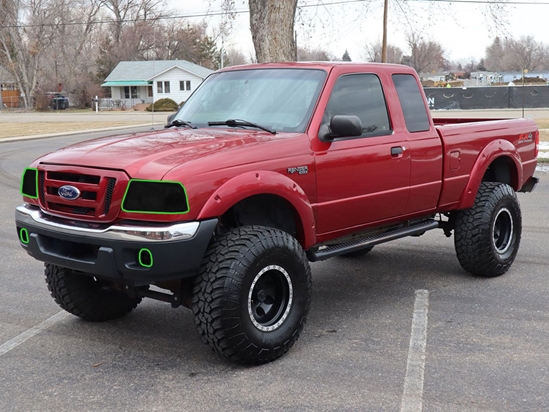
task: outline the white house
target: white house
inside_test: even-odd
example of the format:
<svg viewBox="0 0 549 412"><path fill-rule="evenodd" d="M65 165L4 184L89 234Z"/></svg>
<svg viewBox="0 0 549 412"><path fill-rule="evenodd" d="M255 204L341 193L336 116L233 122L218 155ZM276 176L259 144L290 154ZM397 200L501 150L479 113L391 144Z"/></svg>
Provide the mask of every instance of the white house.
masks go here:
<svg viewBox="0 0 549 412"><path fill-rule="evenodd" d="M129 108L139 103L151 103L162 98L170 98L179 104L185 101L204 79L213 71L190 62L182 60L158 60L154 61L121 61L108 76L101 87L111 87L111 97L114 104L120 107Z"/></svg>

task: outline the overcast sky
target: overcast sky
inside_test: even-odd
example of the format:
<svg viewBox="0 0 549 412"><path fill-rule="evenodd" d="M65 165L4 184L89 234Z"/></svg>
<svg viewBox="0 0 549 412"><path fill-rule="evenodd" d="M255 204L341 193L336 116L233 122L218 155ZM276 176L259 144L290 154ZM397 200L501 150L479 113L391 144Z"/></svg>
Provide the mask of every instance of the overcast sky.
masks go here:
<svg viewBox="0 0 549 412"><path fill-rule="evenodd" d="M410 25L421 31L426 39L439 42L446 51L446 57L451 60L467 62L473 59L478 62L484 55L486 47L492 43L496 35L502 37L506 35L516 38L529 35L549 46L549 0L509 0L512 4L506 6L508 24L505 32L494 30L484 10L486 6L473 0L462 2L428 2L424 0L410 0L400 5L394 0L389 0L389 17L388 42L408 52L405 40L405 32ZM298 4L322 5L317 7L304 7L296 27L298 35L298 45L322 48L340 58L347 48L352 59L356 61L365 59L364 44L378 42L382 34L382 0L361 1L319 0L309 0ZM226 41L226 45L239 49L247 56L253 55L253 45L249 28L249 13L238 13L233 24L233 29ZM208 10L215 12L220 10L220 1L197 0L184 2L171 0L169 5L183 15L199 14ZM214 28L219 22L221 17L212 16L207 18ZM235 0L237 10L248 10L242 1ZM194 17L189 20L198 22L205 17ZM497 17L505 20L504 14ZM404 9L403 4L408 4L408 8Z"/></svg>

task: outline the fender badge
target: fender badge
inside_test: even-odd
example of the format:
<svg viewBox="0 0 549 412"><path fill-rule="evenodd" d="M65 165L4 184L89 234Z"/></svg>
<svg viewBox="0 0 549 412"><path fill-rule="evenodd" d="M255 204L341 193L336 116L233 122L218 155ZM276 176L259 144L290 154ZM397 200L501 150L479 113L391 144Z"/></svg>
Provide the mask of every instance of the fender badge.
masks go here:
<svg viewBox="0 0 549 412"><path fill-rule="evenodd" d="M61 186L58 190L58 193L60 197L66 200L75 200L79 198L80 194L81 194L79 189L73 186L69 185L63 185L65 186Z"/></svg>
<svg viewBox="0 0 549 412"><path fill-rule="evenodd" d="M301 175L309 173L308 172L308 166L301 166L297 167L292 167L287 169L288 174L292 174L297 173Z"/></svg>

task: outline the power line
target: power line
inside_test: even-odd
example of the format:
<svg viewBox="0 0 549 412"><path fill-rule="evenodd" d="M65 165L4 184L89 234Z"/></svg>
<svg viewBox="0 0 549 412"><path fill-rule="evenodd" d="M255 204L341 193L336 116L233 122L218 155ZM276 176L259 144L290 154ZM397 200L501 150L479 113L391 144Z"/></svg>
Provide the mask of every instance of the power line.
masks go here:
<svg viewBox="0 0 549 412"><path fill-rule="evenodd" d="M427 2L440 3L480 4L528 5L548 6L549 2L543 1L539 1L501 0L407 0L408 2L429 3ZM125 19L116 22L119 23L144 22L152 22L164 20L174 20L196 18L218 16L227 14L227 12L222 10L215 10L217 11L189 13L172 16L161 16L149 18L145 20ZM115 22L114 20L100 20L89 22L74 22L31 24L0 25L0 29L5 28L10 29L39 27L54 27L105 24L111 24ZM318 1L315 3L302 4L297 6L299 8L322 7L354 3L371 3L373 0L342 0L338 1L328 1L330 2ZM249 13L249 9L238 9L230 12L230 14L242 14Z"/></svg>

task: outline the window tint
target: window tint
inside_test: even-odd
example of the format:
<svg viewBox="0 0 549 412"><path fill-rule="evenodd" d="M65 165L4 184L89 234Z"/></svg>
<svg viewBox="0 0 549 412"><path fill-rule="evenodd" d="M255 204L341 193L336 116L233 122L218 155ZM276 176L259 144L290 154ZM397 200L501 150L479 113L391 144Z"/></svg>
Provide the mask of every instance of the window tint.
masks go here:
<svg viewBox="0 0 549 412"><path fill-rule="evenodd" d="M268 127L280 132L305 132L326 77L326 72L322 70L289 68L281 69L262 69L238 70L217 73L210 76L199 86L177 115L177 119L188 121L198 125L229 119L242 119Z"/></svg>
<svg viewBox="0 0 549 412"><path fill-rule="evenodd" d="M324 117L324 122L329 123L330 119L335 115L355 115L359 117L362 123L363 133L370 134L386 134L391 130L384 96L379 78L373 74L358 74L356 75L344 75L337 80L329 100Z"/></svg>
<svg viewBox="0 0 549 412"><path fill-rule="evenodd" d="M414 76L406 74L393 74L393 79L405 119L406 126L409 132L415 132L426 131L430 129L430 123L425 104L420 90Z"/></svg>

